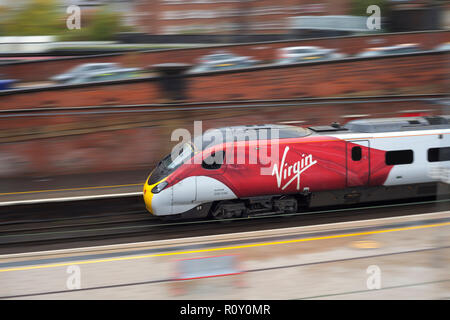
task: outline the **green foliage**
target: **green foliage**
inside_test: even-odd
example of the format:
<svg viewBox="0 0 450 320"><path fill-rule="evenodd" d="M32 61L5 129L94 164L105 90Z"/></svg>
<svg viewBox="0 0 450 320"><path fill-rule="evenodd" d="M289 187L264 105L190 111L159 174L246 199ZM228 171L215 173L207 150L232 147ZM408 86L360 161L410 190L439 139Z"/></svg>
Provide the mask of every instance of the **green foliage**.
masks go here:
<svg viewBox="0 0 450 320"><path fill-rule="evenodd" d="M53 35L62 30L65 25L57 9L57 4L56 0L30 0L27 5L16 12L11 10L4 14L5 18L2 24L2 30L5 35L23 36L34 35Z"/></svg>
<svg viewBox="0 0 450 320"><path fill-rule="evenodd" d="M93 41L110 40L114 39L114 35L119 32L131 31L130 27L124 27L121 23L121 16L105 7L101 7L92 12L82 12L81 17L81 29L68 30L66 26L66 19L68 16L65 11L65 7L61 6L59 0L30 0L25 6L16 11L9 9L6 13L3 12L4 19L0 19L0 35L28 36L29 35L54 35L58 36L60 40L77 41Z"/></svg>

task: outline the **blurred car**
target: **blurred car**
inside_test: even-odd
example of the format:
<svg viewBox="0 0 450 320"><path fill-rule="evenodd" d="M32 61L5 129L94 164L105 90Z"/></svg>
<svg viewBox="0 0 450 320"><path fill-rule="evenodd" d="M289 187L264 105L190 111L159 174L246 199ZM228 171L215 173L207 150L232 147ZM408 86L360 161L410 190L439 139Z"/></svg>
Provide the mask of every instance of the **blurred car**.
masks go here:
<svg viewBox="0 0 450 320"><path fill-rule="evenodd" d="M120 69L120 66L116 63L86 63L77 66L66 72L52 77L49 79L55 82L61 83L65 83L69 84L70 83L77 82L79 78L84 78L90 74L101 72L105 72L111 70Z"/></svg>
<svg viewBox="0 0 450 320"><path fill-rule="evenodd" d="M1 73L0 76L0 90L7 90L15 88L13 86L17 81L18 80L12 79L3 79L4 76Z"/></svg>
<svg viewBox="0 0 450 320"><path fill-rule="evenodd" d="M435 49L435 50L440 51L450 51L450 42L445 42L447 43L444 43L440 45L438 45Z"/></svg>
<svg viewBox="0 0 450 320"><path fill-rule="evenodd" d="M139 77L143 75L143 70L139 68L117 68L119 69L106 70L102 71L90 72L67 81L63 84L77 84L94 82L116 80L122 80L126 79Z"/></svg>
<svg viewBox="0 0 450 320"><path fill-rule="evenodd" d="M200 57L198 60L198 64L189 71L192 72L199 72L214 71L230 69L250 67L256 65L259 61L246 56L238 56L230 52L226 51L218 51L218 52Z"/></svg>
<svg viewBox="0 0 450 320"><path fill-rule="evenodd" d="M392 46L380 47L367 48L362 52L356 55L358 57L372 57L385 55L400 54L417 52L422 51L422 49L418 44L412 43L404 43L406 44L401 44Z"/></svg>
<svg viewBox="0 0 450 320"><path fill-rule="evenodd" d="M332 49L324 48L316 46L298 46L294 47L287 47L278 49L278 57L276 63L279 64L287 64L303 62L307 62L315 60L319 60L338 59L344 58L346 55L342 53L338 53L336 49Z"/></svg>

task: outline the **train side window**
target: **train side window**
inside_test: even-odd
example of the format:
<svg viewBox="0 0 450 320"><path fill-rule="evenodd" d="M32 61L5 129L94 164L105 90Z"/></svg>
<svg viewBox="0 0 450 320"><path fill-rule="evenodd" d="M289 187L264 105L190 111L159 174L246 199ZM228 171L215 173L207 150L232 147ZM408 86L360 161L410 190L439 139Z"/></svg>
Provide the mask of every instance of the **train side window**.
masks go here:
<svg viewBox="0 0 450 320"><path fill-rule="evenodd" d="M357 146L352 148L352 160L355 161L360 161L362 157L362 152L361 147Z"/></svg>
<svg viewBox="0 0 450 320"><path fill-rule="evenodd" d="M203 160L202 164L202 168L209 170L215 170L219 169L222 165L224 161L225 156L225 152L223 151L217 151L219 152L214 152L207 158Z"/></svg>
<svg viewBox="0 0 450 320"><path fill-rule="evenodd" d="M409 164L413 163L413 151L411 150L400 150L396 151L387 151L385 157L386 166L387 165L396 165Z"/></svg>
<svg viewBox="0 0 450 320"><path fill-rule="evenodd" d="M444 147L440 148L432 148L428 149L428 161L430 162L449 161L450 161L450 147Z"/></svg>

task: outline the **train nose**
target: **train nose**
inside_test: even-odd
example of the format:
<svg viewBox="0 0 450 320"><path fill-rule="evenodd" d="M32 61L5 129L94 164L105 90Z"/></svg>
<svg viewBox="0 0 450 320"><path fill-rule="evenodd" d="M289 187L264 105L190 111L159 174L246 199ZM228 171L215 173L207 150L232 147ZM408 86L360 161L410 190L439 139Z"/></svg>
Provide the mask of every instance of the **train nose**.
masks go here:
<svg viewBox="0 0 450 320"><path fill-rule="evenodd" d="M165 178L153 184L149 184L149 179L145 182L143 190L143 196L145 204L147 210L154 215L158 215L165 214L170 209L171 201L171 193L167 194L167 192L162 192L168 184L165 180L167 179Z"/></svg>
<svg viewBox="0 0 450 320"><path fill-rule="evenodd" d="M148 180L147 180L144 185L143 190L143 196L146 208L149 212L153 214L151 203L152 203L153 194L151 191L152 186L149 186L148 184Z"/></svg>

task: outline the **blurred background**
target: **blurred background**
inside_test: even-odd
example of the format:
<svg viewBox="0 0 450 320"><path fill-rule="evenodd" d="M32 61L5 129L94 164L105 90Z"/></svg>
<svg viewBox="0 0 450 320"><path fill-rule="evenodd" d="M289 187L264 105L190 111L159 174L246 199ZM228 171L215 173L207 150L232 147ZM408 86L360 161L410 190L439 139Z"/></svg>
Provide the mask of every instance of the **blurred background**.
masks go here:
<svg viewBox="0 0 450 320"><path fill-rule="evenodd" d="M48 220L52 211L61 219L94 212L103 214L114 208L143 210L142 185L153 168L178 142L170 140L171 132L180 127L193 132L193 121L202 121L203 130L216 127L270 123L291 124L307 127L366 118L448 115L450 108L450 1L440 0L112 0L0 0L0 204L4 202L4 235L11 231L8 226L15 219L28 220L27 212L35 212L41 221L43 212ZM94 202L79 209L65 207L49 210L45 206L46 198L106 196L124 193L140 196L131 202L119 203ZM413 269L402 279L400 269L395 270L398 280L413 278L431 268L448 277L448 264L433 256L418 259L427 267ZM416 297L448 297L448 282L439 282L439 287ZM299 294L259 296L250 290L240 298L301 298ZM19 241L15 250L5 244L3 253L35 250ZM438 239L427 233L422 243L447 243L447 234ZM359 250L354 243L333 242L328 248L351 248ZM44 248L60 248L65 240L61 242L46 240ZM209 290L201 289L190 297L209 298ZM43 207L8 207L17 203L27 205L43 202ZM248 253L257 269L261 253ZM323 293L308 283L311 298ZM389 240L376 239L375 248L383 248L383 241L396 241L395 237ZM328 280L339 288L339 272ZM278 276L270 276L265 279L276 286ZM222 297L233 297L235 288L223 293ZM254 289L268 284L258 279ZM229 280L216 280L217 289ZM239 274L242 270L238 268L229 272ZM167 293L168 299L180 296ZM168 238L180 233L175 230ZM350 267L341 272L352 272Z"/></svg>
<svg viewBox="0 0 450 320"><path fill-rule="evenodd" d="M0 177L5 178L36 177L40 179L67 174L138 171L140 177L170 149L171 144L161 144L176 127L191 128L193 120L203 120L205 128L234 124L297 120L303 125L323 124L332 121L345 122L353 116L381 117L392 114L391 102L395 104L394 112L403 115L442 113L444 105L438 95L448 93L450 7L448 1L332 0L323 1L303 0L264 1L210 0L85 1L22 0L0 2L0 108ZM345 105L335 105L332 100L311 108L305 99L342 97L373 97L411 95L422 95L429 98L400 103L392 101L377 103L353 101ZM266 107L251 107L251 100L266 100ZM198 103L196 110L183 111L188 103ZM174 102L180 110L163 109ZM7 192L11 185L2 184L0 192ZM239 101L246 101L247 106L242 105L229 107ZM289 106L280 105L285 99L292 99ZM137 177L132 175L123 179L134 181ZM135 157L126 157L128 149ZM216 103L214 111L208 103ZM133 110L125 106L137 106Z"/></svg>

